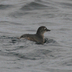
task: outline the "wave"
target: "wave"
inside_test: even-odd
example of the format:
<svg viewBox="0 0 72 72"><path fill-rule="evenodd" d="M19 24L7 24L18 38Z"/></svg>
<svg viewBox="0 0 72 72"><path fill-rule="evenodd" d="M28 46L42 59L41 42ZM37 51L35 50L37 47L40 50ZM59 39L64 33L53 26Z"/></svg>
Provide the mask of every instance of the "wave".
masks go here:
<svg viewBox="0 0 72 72"><path fill-rule="evenodd" d="M32 60L37 60L45 58L47 54L48 55L51 51L52 53L52 51L44 49L34 49L34 50L28 53L22 53L24 54L20 53L15 53L13 52L12 54L19 57L20 58Z"/></svg>
<svg viewBox="0 0 72 72"><path fill-rule="evenodd" d="M12 7L12 5L6 5L0 4L0 9L6 9Z"/></svg>
<svg viewBox="0 0 72 72"><path fill-rule="evenodd" d="M10 56L14 56L24 59L33 60L37 60L46 58L51 57L51 58L55 57L52 55L48 55L53 51L49 50L47 50L49 49L44 47L47 47L49 42L50 45L50 42L53 46L53 44L57 44L55 43L57 42L52 39L47 39L46 37L46 41L45 45L43 45L39 44L41 45L35 44L35 42L30 41L22 39L22 40L17 39L17 37L12 37L4 36L0 36L0 42L1 40L0 44L1 43L3 47L0 51L0 54L3 55ZM32 50L33 51L30 51L24 52L24 50L28 49L28 48ZM40 47L42 46L43 48L41 49ZM35 46L36 48L34 48ZM39 48L37 48L38 46ZM19 52L18 53L18 51L19 51ZM21 51L21 52L20 53L20 51Z"/></svg>
<svg viewBox="0 0 72 72"><path fill-rule="evenodd" d="M38 2L32 2L30 3L25 5L20 9L23 10L32 10L39 9L43 9L49 7L49 6L44 5Z"/></svg>
<svg viewBox="0 0 72 72"><path fill-rule="evenodd" d="M15 56L23 59L30 60L35 60L44 59L46 57L55 57L50 55L51 56L47 56L48 54L52 52L52 51L45 49L35 49L30 52L24 53L13 52L9 51L8 52L2 51L0 49L0 55L5 56Z"/></svg>
<svg viewBox="0 0 72 72"><path fill-rule="evenodd" d="M72 3L61 3L63 2L59 3L63 8L71 8L72 10Z"/></svg>
<svg viewBox="0 0 72 72"><path fill-rule="evenodd" d="M30 11L35 10L45 10L43 9L47 10L45 9L51 9L49 10L54 9L56 11L55 9L57 9L51 5L52 4L48 2L44 2L40 1L42 2L38 1L34 1L36 2L31 2L26 4L26 5L21 6L18 11L13 12L8 15L16 18L17 18L21 16L31 14L36 14L34 12L30 12Z"/></svg>
<svg viewBox="0 0 72 72"><path fill-rule="evenodd" d="M35 42L24 39L18 39L18 37L10 37L4 36L0 36L0 40L4 41L5 43L5 41L9 43L15 44L15 43L19 42L20 43L24 43L24 41L26 45L26 41L28 43L32 43L33 45ZM46 44L50 43L54 44L58 43L54 40L52 39L45 38L45 42ZM39 43L36 43L37 44L39 45ZM10 42L8 42L8 41L9 41ZM28 44L27 43L27 45L28 45ZM40 45L41 45L41 44L40 43Z"/></svg>

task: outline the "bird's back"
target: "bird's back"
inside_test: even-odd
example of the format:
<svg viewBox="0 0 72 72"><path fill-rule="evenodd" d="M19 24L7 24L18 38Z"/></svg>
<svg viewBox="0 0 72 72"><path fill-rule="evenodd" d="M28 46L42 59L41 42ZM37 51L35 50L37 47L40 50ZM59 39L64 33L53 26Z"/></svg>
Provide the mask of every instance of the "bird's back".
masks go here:
<svg viewBox="0 0 72 72"><path fill-rule="evenodd" d="M43 38L35 34L25 34L23 35L19 38L24 38L29 40L34 41L38 43L43 43Z"/></svg>

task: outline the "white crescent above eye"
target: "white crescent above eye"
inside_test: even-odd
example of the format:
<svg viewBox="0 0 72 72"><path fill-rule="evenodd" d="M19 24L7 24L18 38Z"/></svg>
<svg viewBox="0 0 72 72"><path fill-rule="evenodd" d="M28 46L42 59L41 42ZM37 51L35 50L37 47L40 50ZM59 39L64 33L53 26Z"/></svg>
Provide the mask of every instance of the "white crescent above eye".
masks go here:
<svg viewBox="0 0 72 72"><path fill-rule="evenodd" d="M46 29L45 27L44 29Z"/></svg>

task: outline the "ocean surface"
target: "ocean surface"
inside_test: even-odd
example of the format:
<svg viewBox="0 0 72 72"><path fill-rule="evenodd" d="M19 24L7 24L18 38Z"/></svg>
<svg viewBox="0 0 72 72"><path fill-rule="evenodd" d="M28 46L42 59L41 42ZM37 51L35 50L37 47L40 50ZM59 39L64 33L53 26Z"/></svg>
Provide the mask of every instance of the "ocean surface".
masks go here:
<svg viewBox="0 0 72 72"><path fill-rule="evenodd" d="M72 0L0 0L0 72L72 72ZM17 39L23 34L35 34L39 26L45 26L52 31L48 32L47 31L44 35L47 40L45 44L44 45L38 44L34 43L36 42L29 41L25 39Z"/></svg>

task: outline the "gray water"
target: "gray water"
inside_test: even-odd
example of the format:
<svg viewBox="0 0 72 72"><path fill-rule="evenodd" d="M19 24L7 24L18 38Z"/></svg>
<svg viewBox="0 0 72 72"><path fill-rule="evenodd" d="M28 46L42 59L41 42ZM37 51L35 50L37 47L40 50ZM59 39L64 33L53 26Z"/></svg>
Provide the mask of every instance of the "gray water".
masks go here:
<svg viewBox="0 0 72 72"><path fill-rule="evenodd" d="M72 0L0 0L0 72L72 72ZM43 45L36 44L35 42L30 41L23 39L20 40L16 38L20 37L23 34L27 33L34 34L36 33L36 30L41 26L45 26L52 31L48 32L47 31L44 35L47 40L45 44Z"/></svg>

